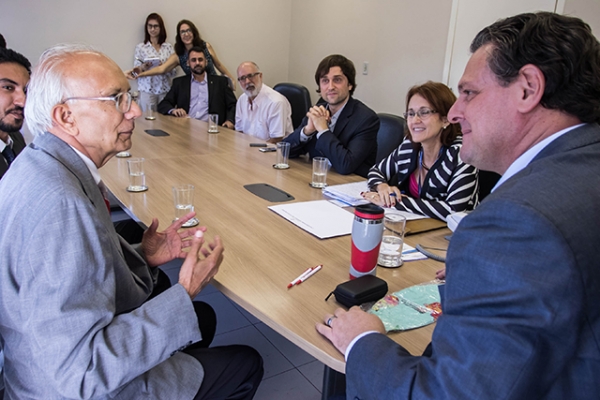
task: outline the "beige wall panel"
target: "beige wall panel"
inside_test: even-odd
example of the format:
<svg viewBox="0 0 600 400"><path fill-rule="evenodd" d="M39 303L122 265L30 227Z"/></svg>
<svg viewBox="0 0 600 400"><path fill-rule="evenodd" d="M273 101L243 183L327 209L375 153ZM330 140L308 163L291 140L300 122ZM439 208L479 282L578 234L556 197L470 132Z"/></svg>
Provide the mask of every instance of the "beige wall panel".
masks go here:
<svg viewBox="0 0 600 400"><path fill-rule="evenodd" d="M410 86L429 80L441 81L451 5L447 0L410 1L400 0L294 0L292 4L292 14L289 76L291 81L307 86L315 101L318 97L313 75L320 60L329 54L340 53L351 59L357 67L357 88L354 96L363 101L377 112L386 112L401 114L404 110L404 96ZM364 61L369 62L369 75L363 75L362 71Z"/></svg>

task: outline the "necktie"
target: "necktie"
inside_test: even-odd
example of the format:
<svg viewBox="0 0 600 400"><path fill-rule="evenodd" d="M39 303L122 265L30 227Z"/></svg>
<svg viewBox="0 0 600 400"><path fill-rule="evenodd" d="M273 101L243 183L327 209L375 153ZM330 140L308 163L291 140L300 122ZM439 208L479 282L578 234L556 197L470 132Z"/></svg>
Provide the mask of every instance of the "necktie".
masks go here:
<svg viewBox="0 0 600 400"><path fill-rule="evenodd" d="M98 185L102 195L109 214L111 213L110 204L109 199L108 201L107 189L103 182L101 180Z"/></svg>
<svg viewBox="0 0 600 400"><path fill-rule="evenodd" d="M2 156L3 155L7 162L7 163L9 167L14 160L15 160L16 156L14 152L10 146L8 144L2 152Z"/></svg>

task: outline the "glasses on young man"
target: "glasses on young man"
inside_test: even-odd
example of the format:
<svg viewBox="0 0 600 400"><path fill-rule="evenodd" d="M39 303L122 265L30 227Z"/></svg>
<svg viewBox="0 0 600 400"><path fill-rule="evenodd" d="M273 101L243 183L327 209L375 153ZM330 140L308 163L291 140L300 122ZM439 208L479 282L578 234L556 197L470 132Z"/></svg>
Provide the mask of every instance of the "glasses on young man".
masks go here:
<svg viewBox="0 0 600 400"><path fill-rule="evenodd" d="M114 101L116 106L117 110L122 113L126 113L130 111L133 97L131 93L127 92L122 92L116 95L104 97L71 97L63 100L63 104L68 101L79 100L86 100L109 101Z"/></svg>

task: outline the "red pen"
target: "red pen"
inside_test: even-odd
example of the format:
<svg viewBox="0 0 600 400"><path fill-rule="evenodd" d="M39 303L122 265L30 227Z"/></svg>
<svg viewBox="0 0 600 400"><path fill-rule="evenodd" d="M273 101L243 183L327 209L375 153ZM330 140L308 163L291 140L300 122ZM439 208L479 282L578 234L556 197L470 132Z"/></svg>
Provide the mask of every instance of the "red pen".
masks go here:
<svg viewBox="0 0 600 400"><path fill-rule="evenodd" d="M299 276L295 279L289 283L287 287L288 289L297 284L300 279L312 271L312 268L310 267Z"/></svg>
<svg viewBox="0 0 600 400"><path fill-rule="evenodd" d="M310 276L315 272L322 268L322 264L317 266L309 268L305 271L298 277L289 283L287 287L288 289L304 281L307 277L308 276Z"/></svg>
<svg viewBox="0 0 600 400"><path fill-rule="evenodd" d="M300 279L300 282L296 283L299 285L300 284L309 278L317 272L322 268L322 265L317 265L319 266L314 267L310 272Z"/></svg>

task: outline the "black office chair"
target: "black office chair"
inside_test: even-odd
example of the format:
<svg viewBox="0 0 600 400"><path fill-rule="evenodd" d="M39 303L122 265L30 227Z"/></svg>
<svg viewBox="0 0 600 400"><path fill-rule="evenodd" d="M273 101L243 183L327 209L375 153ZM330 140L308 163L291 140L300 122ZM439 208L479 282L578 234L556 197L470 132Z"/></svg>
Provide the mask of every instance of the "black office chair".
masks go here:
<svg viewBox="0 0 600 400"><path fill-rule="evenodd" d="M479 182L479 203L492 192L491 191L501 177L500 175L494 172L489 171L479 170L478 178Z"/></svg>
<svg viewBox="0 0 600 400"><path fill-rule="evenodd" d="M406 123L404 118L396 115L384 113L379 113L378 116L380 120L380 127L377 136L377 150L376 163L378 163L387 156L394 150L399 147L404 139L404 135Z"/></svg>
<svg viewBox="0 0 600 400"><path fill-rule="evenodd" d="M273 89L280 93L288 99L292 109L292 123L295 130L301 124L302 120L306 115L312 104L309 92L307 88L301 85L293 83L280 83L275 85Z"/></svg>

